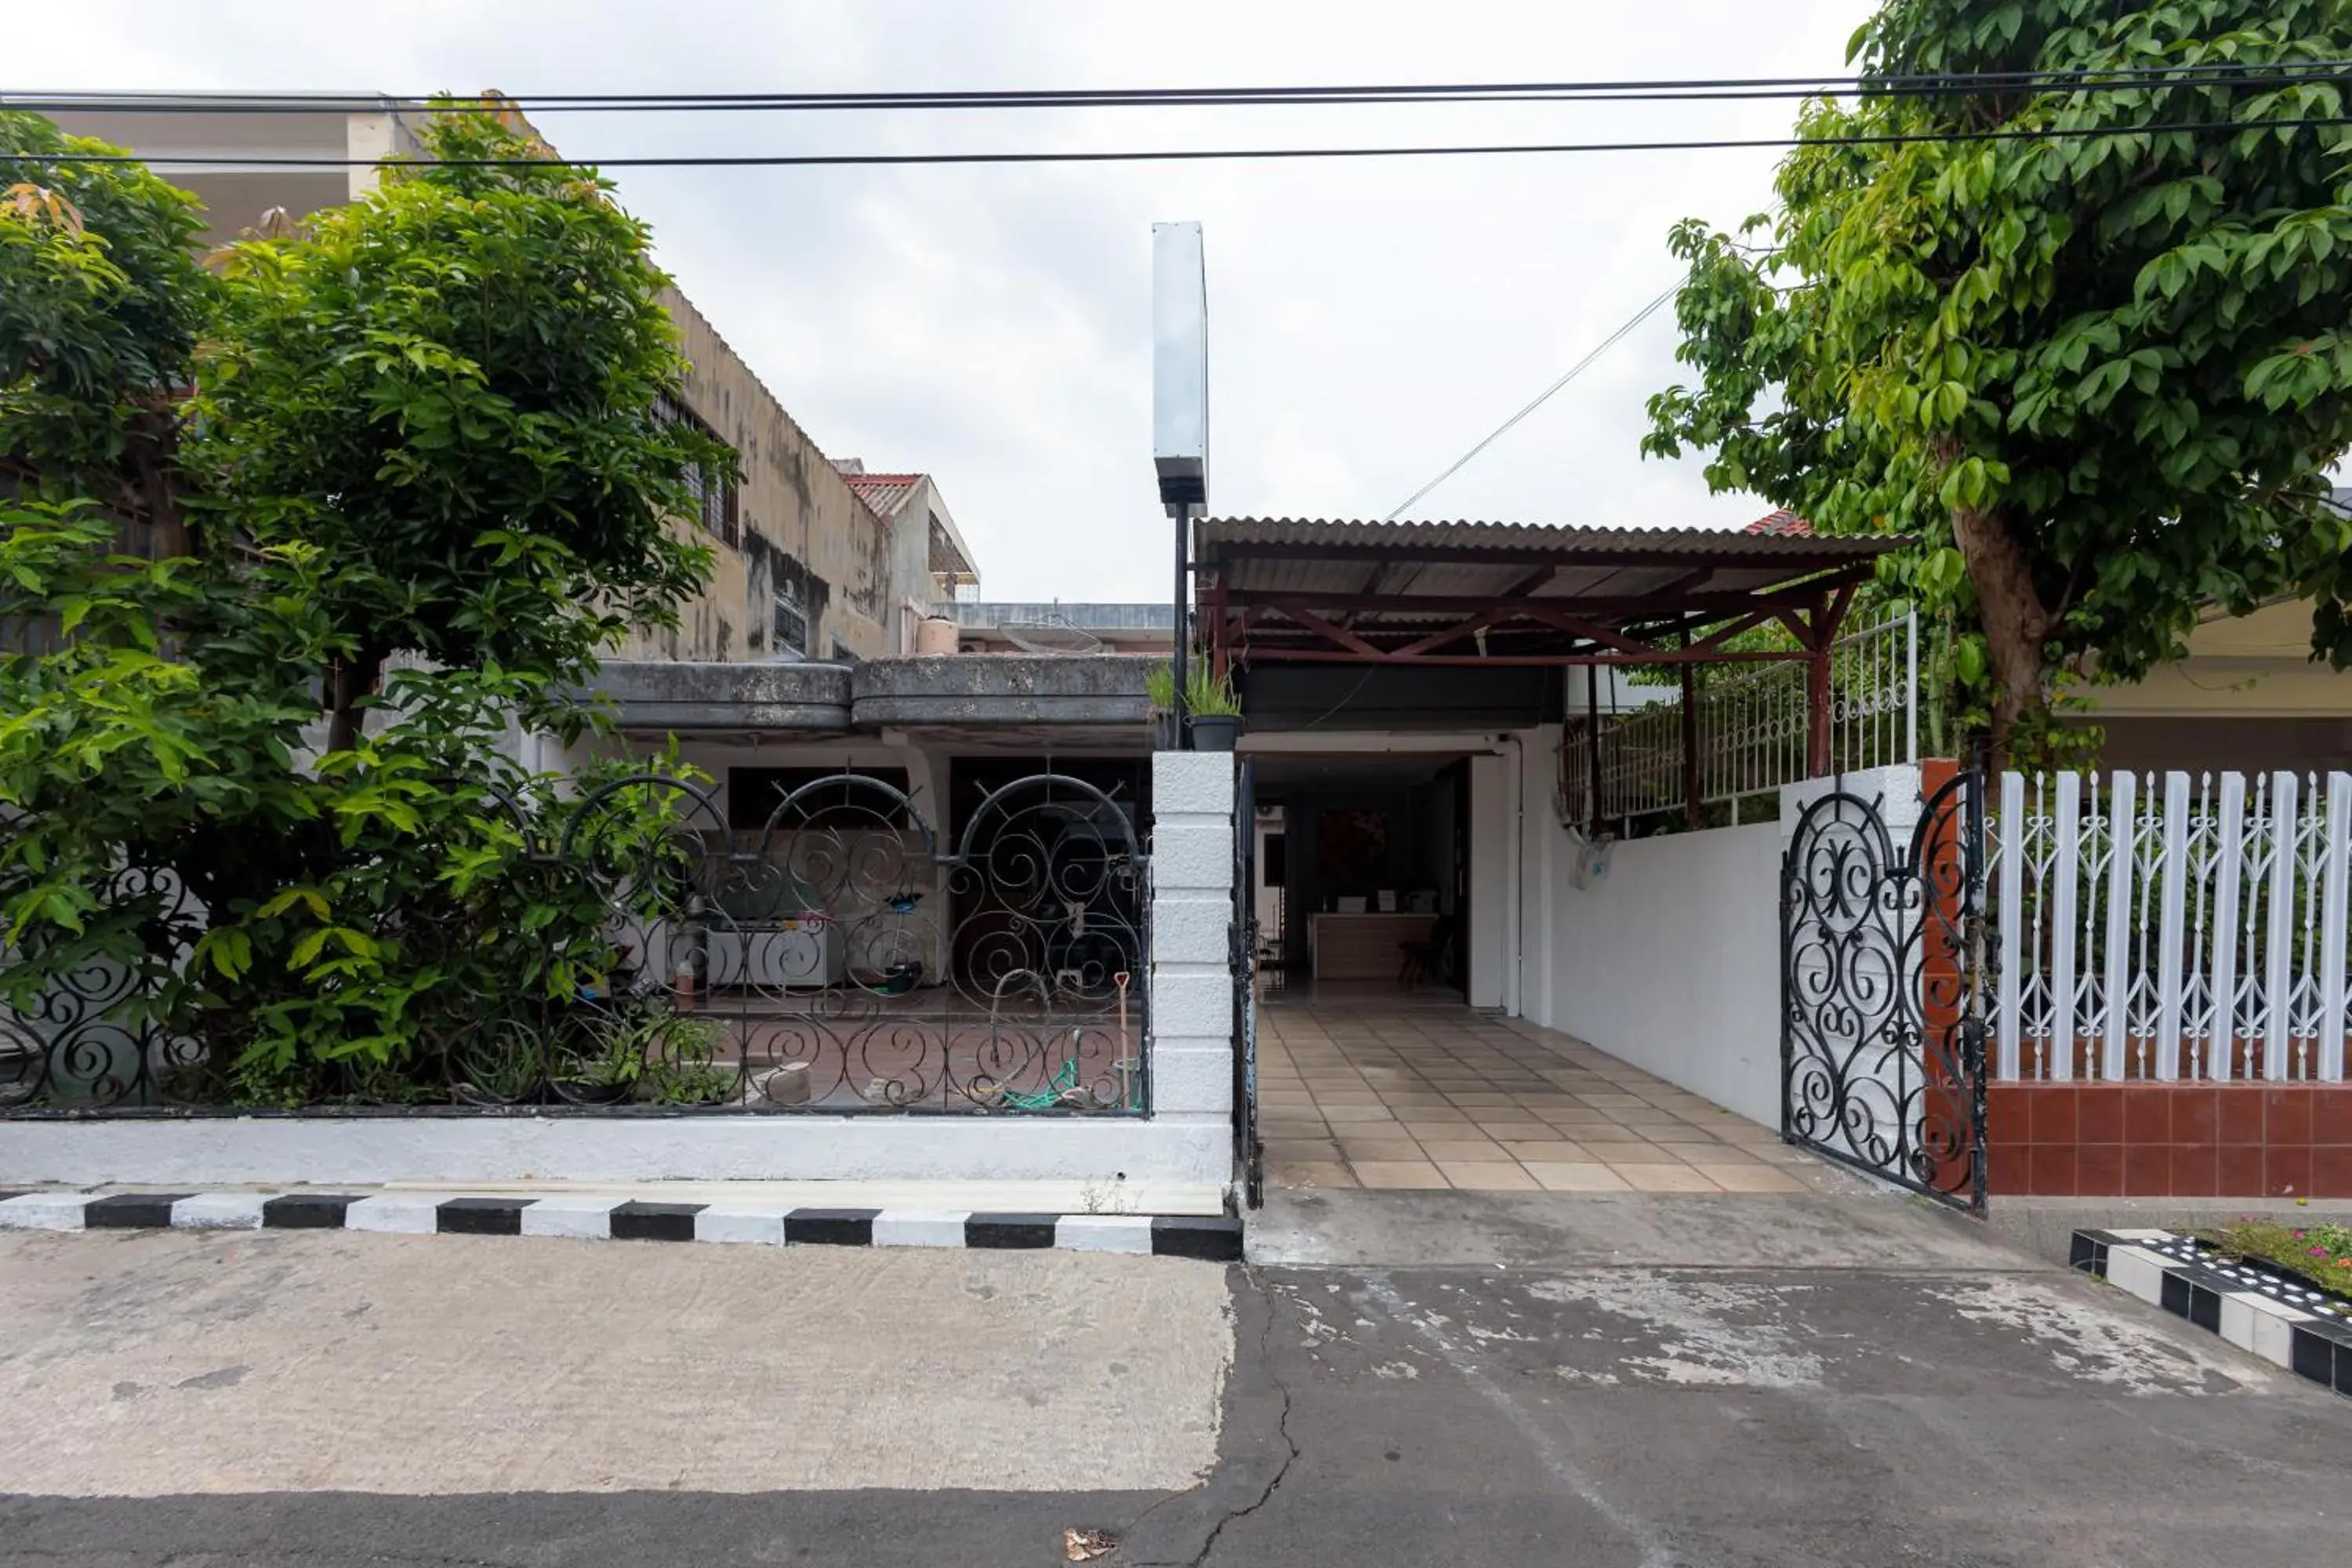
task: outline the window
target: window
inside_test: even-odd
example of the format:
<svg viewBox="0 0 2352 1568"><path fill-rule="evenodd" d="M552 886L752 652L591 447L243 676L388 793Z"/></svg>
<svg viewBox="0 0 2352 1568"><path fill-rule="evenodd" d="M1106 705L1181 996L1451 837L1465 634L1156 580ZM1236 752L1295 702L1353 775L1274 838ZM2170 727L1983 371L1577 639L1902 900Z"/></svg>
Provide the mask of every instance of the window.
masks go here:
<svg viewBox="0 0 2352 1568"><path fill-rule="evenodd" d="M772 652L778 655L789 654L805 656L809 647L809 629L799 586L788 581L777 585L773 605L772 633Z"/></svg>
<svg viewBox="0 0 2352 1568"><path fill-rule="evenodd" d="M706 474L700 465L689 465L685 475L696 525L730 548L740 548L740 488L730 479L717 474ZM709 426L681 404L665 395L655 402L655 416L658 422L689 424L715 441L719 438Z"/></svg>

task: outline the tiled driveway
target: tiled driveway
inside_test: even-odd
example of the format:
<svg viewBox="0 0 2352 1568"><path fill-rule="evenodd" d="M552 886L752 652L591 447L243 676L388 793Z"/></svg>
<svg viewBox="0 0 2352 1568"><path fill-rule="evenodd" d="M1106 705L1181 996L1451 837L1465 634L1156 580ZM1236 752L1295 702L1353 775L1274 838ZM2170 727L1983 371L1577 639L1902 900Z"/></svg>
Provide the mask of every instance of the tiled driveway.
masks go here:
<svg viewBox="0 0 2352 1568"><path fill-rule="evenodd" d="M1346 992L1276 993L1261 1000L1258 1023L1261 1122L1269 1182L1302 1186L1515 1191L1693 1193L1795 1193L1822 1185L1832 1177L1825 1163L1781 1144L1776 1133L1562 1034L1474 1013L1454 1000L1377 987Z"/></svg>

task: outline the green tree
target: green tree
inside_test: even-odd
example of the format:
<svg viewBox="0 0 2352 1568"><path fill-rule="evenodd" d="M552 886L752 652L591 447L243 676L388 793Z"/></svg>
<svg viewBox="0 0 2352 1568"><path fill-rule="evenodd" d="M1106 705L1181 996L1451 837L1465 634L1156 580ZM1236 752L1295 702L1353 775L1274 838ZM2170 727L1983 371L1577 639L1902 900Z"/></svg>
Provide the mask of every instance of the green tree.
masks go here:
<svg viewBox="0 0 2352 1568"><path fill-rule="evenodd" d="M1778 207L1727 234L1685 220L1670 242L1692 271L1678 300L1682 359L1697 378L1652 399L1648 453L1706 452L1712 486L1755 490L1832 532L1896 531L1918 541L1887 563L1888 586L1957 623L1953 667L1998 755L2048 744L2052 703L2066 679L2131 679L2184 651L2184 635L2209 604L2237 611L2299 587L2320 598L2315 649L2342 664L2352 656L2352 535L2323 504L2326 471L2352 442L2352 140L2339 83L2314 67L2352 54L2352 7L2343 0L1889 0L1856 35L1850 53L1874 89L1851 101L1810 104L1776 182ZM1986 88L1949 79L1979 73L2157 72L2082 90Z"/></svg>
<svg viewBox="0 0 2352 1568"><path fill-rule="evenodd" d="M600 844L656 844L671 820L660 789L621 789L587 806L516 772L500 744L515 721L576 738L593 717L562 695L632 624L667 624L707 574L709 555L681 525L694 470L724 471L732 457L692 425L664 416L682 368L643 229L590 171L558 163L506 114L446 113L424 132L433 157L506 163L391 164L374 195L276 238L250 238L199 267L194 204L137 164L71 160L113 153L19 112L0 117L0 627L22 650L0 656L1 999L24 1009L61 976L100 965L132 974L131 1011L195 1047L183 1071L206 1093L282 1098L365 1077L492 1079L463 1047L570 990L602 961L609 908L637 894L611 865L551 877L542 851L577 810L593 809Z"/></svg>

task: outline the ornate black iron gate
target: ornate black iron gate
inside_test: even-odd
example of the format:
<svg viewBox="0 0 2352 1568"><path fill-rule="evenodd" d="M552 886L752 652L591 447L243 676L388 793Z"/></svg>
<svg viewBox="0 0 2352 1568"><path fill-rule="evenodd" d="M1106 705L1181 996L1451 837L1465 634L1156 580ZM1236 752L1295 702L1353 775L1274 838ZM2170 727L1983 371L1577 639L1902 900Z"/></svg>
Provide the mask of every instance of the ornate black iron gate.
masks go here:
<svg viewBox="0 0 2352 1568"><path fill-rule="evenodd" d="M1981 1213L1986 1202L1984 1069L1987 980L1983 775L1970 768L1933 787L1907 835L1889 830L1887 804L1838 789L1809 804L1799 820L1782 871L1782 1132L1786 1140L1971 1212Z"/></svg>
<svg viewBox="0 0 2352 1568"><path fill-rule="evenodd" d="M1255 816L1252 759L1245 756L1239 761L1235 792L1234 906L1230 931L1230 968L1234 987L1234 1118L1236 1156L1244 1200L1250 1208L1263 1205L1263 1148L1258 1127L1255 979L1258 932L1255 917Z"/></svg>

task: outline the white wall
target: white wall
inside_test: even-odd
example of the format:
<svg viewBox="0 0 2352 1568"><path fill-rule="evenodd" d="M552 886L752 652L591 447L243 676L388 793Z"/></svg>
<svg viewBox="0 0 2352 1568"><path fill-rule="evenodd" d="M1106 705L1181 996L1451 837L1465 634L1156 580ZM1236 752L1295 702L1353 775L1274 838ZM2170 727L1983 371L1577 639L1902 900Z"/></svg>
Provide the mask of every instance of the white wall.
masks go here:
<svg viewBox="0 0 2352 1568"><path fill-rule="evenodd" d="M216 1118L149 1121L17 1121L0 1131L0 1183L196 1184L374 1184L401 1181L465 1184L545 1181L644 1182L664 1180L1127 1180L1223 1184L1231 1173L1231 1133L1225 1118L1115 1120L946 1117L817 1118L779 1113L690 1117L528 1117Z"/></svg>
<svg viewBox="0 0 2352 1568"><path fill-rule="evenodd" d="M1612 847L1606 874L1586 889L1574 886L1578 847L1558 818L1555 773L1559 730L1549 726L1523 736L1520 864L1525 949L1520 1016L1560 1030L1740 1113L1772 1125L1779 1121L1779 890L1783 829L1774 823L1658 837Z"/></svg>
<svg viewBox="0 0 2352 1568"><path fill-rule="evenodd" d="M1612 1055L1759 1121L1778 1125L1780 1091L1779 890L1782 841L1777 822L1633 840L1611 848L1606 873L1586 889L1572 886L1573 858L1564 841L1551 891L1556 918L1547 952L1549 1007L1533 1020L1578 1037Z"/></svg>
<svg viewBox="0 0 2352 1568"><path fill-rule="evenodd" d="M1510 894L1521 858L1518 828L1512 807L1515 784L1509 757L1489 753L1470 757L1470 825L1466 999L1471 1007L1510 1009L1509 978L1515 963L1517 907Z"/></svg>

